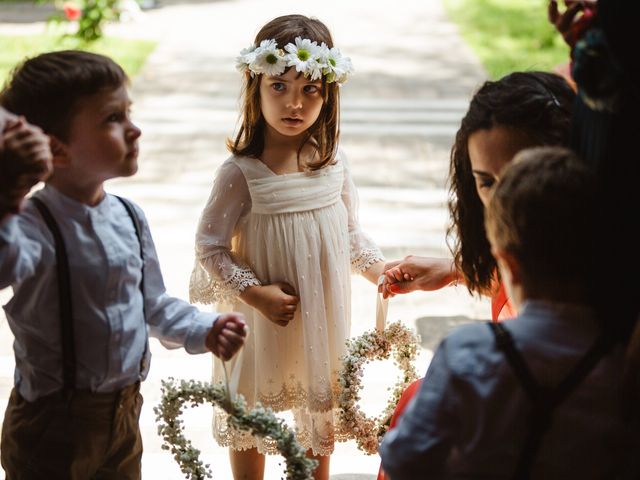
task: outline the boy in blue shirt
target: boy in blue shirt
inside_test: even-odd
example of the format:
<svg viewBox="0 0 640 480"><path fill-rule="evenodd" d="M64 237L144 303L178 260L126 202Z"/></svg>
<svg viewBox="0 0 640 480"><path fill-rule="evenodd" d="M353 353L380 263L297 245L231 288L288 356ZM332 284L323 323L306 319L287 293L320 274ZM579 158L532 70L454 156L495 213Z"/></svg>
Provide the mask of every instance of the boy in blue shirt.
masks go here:
<svg viewBox="0 0 640 480"><path fill-rule="evenodd" d="M53 171L43 188L35 193L16 216L4 211L0 227L0 289L11 285L15 294L4 308L15 339L15 385L8 404L3 425L1 459L8 479L140 479L142 446L138 422L142 401L138 386L147 374L149 362L148 334L158 338L169 348L183 347L191 354L211 352L227 361L244 344L244 321L241 315L204 313L184 301L167 295L153 241L143 211L127 200L105 193L103 185L107 179L131 176L137 171L138 142L141 132L131 121L126 75L118 64L104 56L78 51L44 53L21 64L0 96L0 105L41 128L50 137ZM7 183L32 185L40 178L17 173Z"/></svg>

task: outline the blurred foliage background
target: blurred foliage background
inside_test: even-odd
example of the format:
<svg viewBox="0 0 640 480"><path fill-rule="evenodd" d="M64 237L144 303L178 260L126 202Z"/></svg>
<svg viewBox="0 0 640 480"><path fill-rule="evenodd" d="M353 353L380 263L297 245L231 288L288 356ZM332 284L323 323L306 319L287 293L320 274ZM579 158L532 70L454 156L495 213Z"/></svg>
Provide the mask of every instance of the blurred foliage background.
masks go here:
<svg viewBox="0 0 640 480"><path fill-rule="evenodd" d="M481 61L490 77L496 79L515 70L537 70L552 71L559 65L567 63L569 59L569 50L561 37L547 19L547 10L548 0L443 0L449 17L459 26L461 34Z"/></svg>
<svg viewBox="0 0 640 480"><path fill-rule="evenodd" d="M46 0L0 0L0 4L15 11L33 11L34 21L45 21L52 18L52 21L43 26L42 31L29 35L0 35L0 86L4 85L7 77L12 69L25 59L43 52L70 49L86 50L110 56L124 68L130 78L134 77L144 64L148 56L154 49L158 42L147 40L119 38L107 35L88 35L80 28L83 24L80 17L70 22L66 16L71 1L60 4ZM105 16L95 16L98 8L112 9L113 2L83 0L74 4L82 13L98 20L101 28L109 21L118 21L109 11L105 11ZM87 29L95 27L95 22L89 22L84 24Z"/></svg>

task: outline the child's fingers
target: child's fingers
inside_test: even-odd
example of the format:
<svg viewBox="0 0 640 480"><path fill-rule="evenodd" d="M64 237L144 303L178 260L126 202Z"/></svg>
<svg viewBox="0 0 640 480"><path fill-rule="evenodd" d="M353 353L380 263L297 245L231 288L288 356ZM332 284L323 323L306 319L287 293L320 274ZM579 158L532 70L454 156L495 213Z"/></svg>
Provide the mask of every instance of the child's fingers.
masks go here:
<svg viewBox="0 0 640 480"><path fill-rule="evenodd" d="M389 286L390 288L390 284L384 284L381 292L384 299L390 298L394 296L394 294L390 291Z"/></svg>
<svg viewBox="0 0 640 480"><path fill-rule="evenodd" d="M221 340L226 343L235 344L243 344L245 336L225 327L222 331Z"/></svg>
<svg viewBox="0 0 640 480"><path fill-rule="evenodd" d="M394 279L396 281L402 281L403 279L403 274L402 270L398 267L397 267L391 271Z"/></svg>
<svg viewBox="0 0 640 480"><path fill-rule="evenodd" d="M389 270L384 273L385 278L385 282L390 283L394 283L398 281L399 281L396 277L398 273L398 268L394 268Z"/></svg>
<svg viewBox="0 0 640 480"><path fill-rule="evenodd" d="M400 282L390 285L389 286L389 291L393 294L403 294L411 292L410 283L404 282Z"/></svg>
<svg viewBox="0 0 640 480"><path fill-rule="evenodd" d="M246 332L247 326L243 318L230 318L225 324L224 328L229 329L243 336L246 336Z"/></svg>
<svg viewBox="0 0 640 480"><path fill-rule="evenodd" d="M15 117L15 116L7 120L2 131L2 133L6 134L13 130L17 128L21 128L22 126L26 124L26 120L22 117Z"/></svg>

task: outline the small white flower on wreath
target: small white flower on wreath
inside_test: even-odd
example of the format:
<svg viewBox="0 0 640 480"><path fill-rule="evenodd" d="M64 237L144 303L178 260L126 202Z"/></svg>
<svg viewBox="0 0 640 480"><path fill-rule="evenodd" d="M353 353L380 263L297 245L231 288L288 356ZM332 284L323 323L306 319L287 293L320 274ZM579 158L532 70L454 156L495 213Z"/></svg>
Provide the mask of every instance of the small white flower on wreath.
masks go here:
<svg viewBox="0 0 640 480"><path fill-rule="evenodd" d="M255 57L252 62L250 62L249 67L252 72L263 74L270 76L276 76L282 74L285 70L287 66L287 60L282 50L277 48L276 40L264 40L256 50Z"/></svg>
<svg viewBox="0 0 640 480"><path fill-rule="evenodd" d="M330 83L335 81L339 83L345 83L348 74L353 72L353 67L349 57L343 57L339 49L335 47L329 49L326 44L322 43L321 48L322 53L321 62L324 66L322 72L327 77L327 81Z"/></svg>
<svg viewBox="0 0 640 480"><path fill-rule="evenodd" d="M253 62L256 56L256 48L255 44L251 44L250 46L241 50L239 56L236 57L236 68L239 72L244 73L252 62Z"/></svg>
<svg viewBox="0 0 640 480"><path fill-rule="evenodd" d="M322 64L317 60L321 57L322 51L316 42L296 36L294 44L290 43L285 46L285 50L289 53L286 56L288 62L287 66L295 67L296 71L300 72L312 80L316 80L322 77Z"/></svg>
<svg viewBox="0 0 640 480"><path fill-rule="evenodd" d="M338 48L330 48L323 42L320 46L313 40L296 37L293 43L289 43L281 50L274 39L268 39L261 41L259 46L252 45L242 50L236 60L236 68L242 73L249 72L252 78L256 75L263 74L270 76L276 76L281 74L288 68L293 67L307 78L313 81L320 79L324 76L327 83L337 82L339 84L343 84L354 70L350 59L343 56Z"/></svg>

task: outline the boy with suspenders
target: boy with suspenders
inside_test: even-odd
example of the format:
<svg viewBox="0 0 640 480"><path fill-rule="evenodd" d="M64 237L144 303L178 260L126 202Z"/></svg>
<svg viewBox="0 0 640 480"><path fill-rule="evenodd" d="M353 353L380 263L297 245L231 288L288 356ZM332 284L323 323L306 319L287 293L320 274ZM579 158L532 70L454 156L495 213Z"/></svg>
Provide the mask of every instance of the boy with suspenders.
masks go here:
<svg viewBox="0 0 640 480"><path fill-rule="evenodd" d="M40 127L50 138L53 172L42 189L34 193L18 214L3 211L0 226L0 289L12 285L14 296L4 308L14 337L15 385L9 400L2 429L1 460L8 479L141 479L142 445L138 422L142 401L138 388L149 369L148 334L157 337L169 348L183 347L191 354L211 352L225 360L231 358L244 342L244 320L240 314L203 313L187 302L167 295L149 228L142 210L129 201L104 192L103 183L108 179L133 175L137 170L139 129L131 122L127 78L120 66L107 57L80 51L63 51L43 54L23 62L0 95L0 105ZM14 174L13 182L34 184L40 178Z"/></svg>

